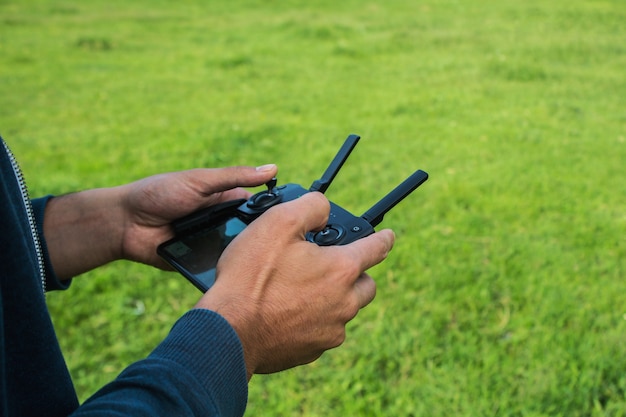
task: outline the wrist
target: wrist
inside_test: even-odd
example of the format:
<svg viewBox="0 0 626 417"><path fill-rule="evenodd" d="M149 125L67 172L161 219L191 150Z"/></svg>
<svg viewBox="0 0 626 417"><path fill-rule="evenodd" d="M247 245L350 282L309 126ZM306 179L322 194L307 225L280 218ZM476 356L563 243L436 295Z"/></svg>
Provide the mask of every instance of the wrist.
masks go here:
<svg viewBox="0 0 626 417"><path fill-rule="evenodd" d="M194 309L209 310L220 315L233 328L239 339L242 346L248 381L250 380L255 372L258 365L258 355L254 347L262 344L261 335L256 334L256 330L259 326L258 322L256 326L250 326L251 323L248 317L256 317L257 320L262 319L260 315L251 311L249 303L243 302L227 298L226 294L218 294L213 288L205 294L196 305ZM252 340L256 340L256 343L251 343Z"/></svg>
<svg viewBox="0 0 626 417"><path fill-rule="evenodd" d="M52 264L57 275L62 279L66 279L121 258L121 242L124 224L124 217L120 202L119 190L115 188L105 188L79 192L53 198L47 204L44 216L44 232Z"/></svg>

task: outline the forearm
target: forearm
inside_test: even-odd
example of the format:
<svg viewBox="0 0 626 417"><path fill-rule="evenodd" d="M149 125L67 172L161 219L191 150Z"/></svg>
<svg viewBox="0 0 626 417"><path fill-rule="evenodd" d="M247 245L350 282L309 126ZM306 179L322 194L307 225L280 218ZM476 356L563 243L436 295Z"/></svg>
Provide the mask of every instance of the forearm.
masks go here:
<svg viewBox="0 0 626 417"><path fill-rule="evenodd" d="M44 232L50 259L56 274L61 280L68 279L122 257L122 239L124 228L124 218L122 205L123 187L89 190L52 198L47 204L44 217Z"/></svg>

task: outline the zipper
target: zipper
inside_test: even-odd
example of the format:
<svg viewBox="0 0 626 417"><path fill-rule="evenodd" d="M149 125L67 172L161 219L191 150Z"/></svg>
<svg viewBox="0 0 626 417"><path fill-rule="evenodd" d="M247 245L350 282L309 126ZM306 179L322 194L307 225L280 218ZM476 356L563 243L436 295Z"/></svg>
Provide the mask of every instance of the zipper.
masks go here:
<svg viewBox="0 0 626 417"><path fill-rule="evenodd" d="M27 215L29 226L37 260L37 264L40 276L43 294L46 294L46 284L43 251L36 224L34 212L25 181L23 173L19 166L15 156L4 141L0 140L3 144L5 151L9 158L16 179L19 187L25 211Z"/></svg>

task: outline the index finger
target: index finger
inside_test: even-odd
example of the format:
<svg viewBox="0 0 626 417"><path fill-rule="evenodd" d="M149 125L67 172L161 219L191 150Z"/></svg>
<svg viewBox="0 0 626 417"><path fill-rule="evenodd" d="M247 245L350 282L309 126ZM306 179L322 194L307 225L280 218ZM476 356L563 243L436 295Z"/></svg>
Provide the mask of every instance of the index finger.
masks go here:
<svg viewBox="0 0 626 417"><path fill-rule="evenodd" d="M389 229L385 229L370 235L344 246L339 247L351 253L352 258L356 260L359 264L361 271L364 271L380 263L386 259L393 246L395 239L394 233Z"/></svg>

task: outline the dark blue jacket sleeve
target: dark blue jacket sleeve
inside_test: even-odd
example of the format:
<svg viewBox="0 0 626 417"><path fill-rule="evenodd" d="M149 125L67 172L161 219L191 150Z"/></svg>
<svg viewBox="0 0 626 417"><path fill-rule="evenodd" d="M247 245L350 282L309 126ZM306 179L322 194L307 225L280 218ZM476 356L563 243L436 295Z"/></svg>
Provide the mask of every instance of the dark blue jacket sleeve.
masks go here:
<svg viewBox="0 0 626 417"><path fill-rule="evenodd" d="M196 309L189 312L179 319L166 339L145 359L129 366L113 381L101 389L74 412L72 416L114 417L129 416L137 417L144 416L156 417L160 416L195 417L203 416L238 417L244 414L247 401L247 377L242 347L236 332L224 318L212 311ZM46 275L46 288L50 290L65 289L70 286L70 281L58 281L50 261L43 232L43 220L46 203L52 196L32 200L33 211L43 252Z"/></svg>
<svg viewBox="0 0 626 417"><path fill-rule="evenodd" d="M247 401L247 377L241 344L232 327L219 314L206 310L191 310L176 323L168 337L145 359L135 363L122 372L118 378L103 388L76 410L72 416L132 416L136 417L173 416L210 416L237 417L243 415Z"/></svg>

